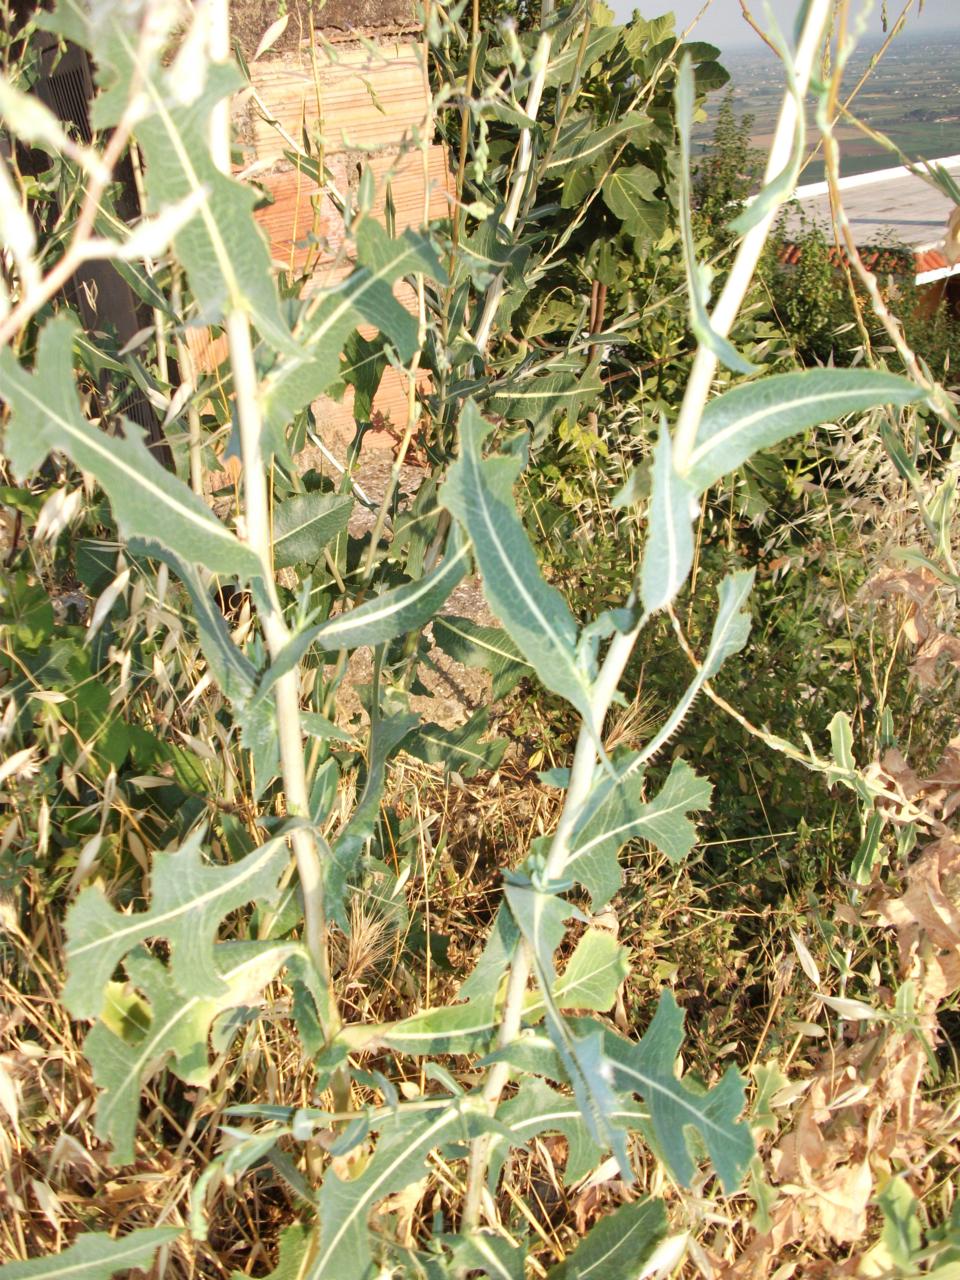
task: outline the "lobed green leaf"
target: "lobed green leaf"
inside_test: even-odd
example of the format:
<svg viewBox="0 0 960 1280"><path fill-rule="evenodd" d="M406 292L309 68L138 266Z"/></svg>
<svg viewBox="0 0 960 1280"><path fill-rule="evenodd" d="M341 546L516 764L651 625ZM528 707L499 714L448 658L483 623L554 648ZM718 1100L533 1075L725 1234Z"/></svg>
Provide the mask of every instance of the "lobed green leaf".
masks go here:
<svg viewBox="0 0 960 1280"><path fill-rule="evenodd" d="M458 1100L429 1111L400 1109L382 1121L377 1148L360 1175L347 1182L328 1172L316 1199L321 1226L319 1241L309 1262L303 1271L303 1280L355 1280L366 1275L373 1261L367 1221L376 1204L387 1196L401 1190L422 1175L427 1154L436 1147L452 1143L464 1143L486 1129L490 1122Z"/></svg>
<svg viewBox="0 0 960 1280"><path fill-rule="evenodd" d="M289 860L284 837L271 840L232 864L220 866L205 862L201 855L202 832L192 833L177 851L156 854L151 877L152 901L148 910L125 915L113 909L99 885L83 889L67 914L67 979L64 989L64 1003L76 1018L95 1018L100 1012L106 986L119 962L133 949L150 938L165 937L171 946L171 976L183 997L219 998L225 995L228 987L217 966L214 943L220 923L228 913L249 902L269 900L276 894L278 878Z"/></svg>
<svg viewBox="0 0 960 1280"><path fill-rule="evenodd" d="M81 469L92 474L107 494L120 529L127 536L159 545L184 561L245 582L261 575L259 558L225 527L185 483L166 470L146 448L139 428L126 423L124 437L112 437L83 420L73 375L72 346L76 328L74 320L61 312L41 330L34 374L24 371L9 347L0 352L0 394L11 410L4 448L16 474L22 478L37 468L50 451L64 452Z"/></svg>
<svg viewBox="0 0 960 1280"><path fill-rule="evenodd" d="M493 1038L499 1021L498 996L501 969L481 990L464 983L460 995L468 997L466 1003L425 1010L397 1023L345 1032L345 1040L353 1047L381 1045L412 1055L451 1053L466 1054L485 1051ZM629 972L628 952L608 931L590 928L580 939L563 972L553 983L552 1000L560 1009L605 1011L612 1006L619 988ZM534 990L527 994L523 1014L525 1023L539 1022L547 1008L547 1000L541 992Z"/></svg>
<svg viewBox="0 0 960 1280"><path fill-rule="evenodd" d="M496 770L509 741L503 737L481 742L489 727L489 710L482 708L471 716L465 724L446 730L437 724L427 723L417 728L403 743L404 750L409 754L427 763L444 765L446 772L455 771L465 778L473 776L481 771Z"/></svg>
<svg viewBox="0 0 960 1280"><path fill-rule="evenodd" d="M590 893L594 912L598 910L620 889L622 877L617 857L619 851L628 841L639 838L649 841L676 863L689 853L696 839L696 830L686 813L709 808L712 791L711 784L697 775L683 759L676 759L666 782L654 799L646 802L642 797L644 776L641 769L631 770L630 760L622 762L616 778L612 778L604 771L599 774L587 805L574 828L565 873L577 879Z"/></svg>
<svg viewBox="0 0 960 1280"><path fill-rule="evenodd" d="M533 967L544 1004L548 1032L562 1062L565 1078L570 1082L590 1134L597 1145L612 1151L624 1180L633 1181L625 1131L617 1116L619 1100L612 1085L613 1076L603 1048L602 1030L598 1024L587 1022L582 1033L574 1029L560 1014L554 995L555 982L553 956L564 934L564 922L575 910L554 894L546 892L531 883L508 879L504 891L511 912L532 953Z"/></svg>
<svg viewBox="0 0 960 1280"><path fill-rule="evenodd" d="M73 1245L58 1254L22 1262L13 1262L0 1266L0 1280L107 1280L121 1271L128 1274L131 1269L148 1270L159 1248L174 1241L182 1232L180 1228L147 1228L133 1231L118 1239L104 1232L92 1232L81 1235Z"/></svg>
<svg viewBox="0 0 960 1280"><path fill-rule="evenodd" d="M645 113L635 111L626 113L606 125L598 127L592 114L587 114L565 122L560 130L557 142L545 169L547 176L556 176L554 171L560 170L565 174L570 166L588 165L604 157L611 144L627 134L631 143L640 146L647 142L653 123Z"/></svg>
<svg viewBox="0 0 960 1280"><path fill-rule="evenodd" d="M543 1080L522 1071L518 1091L498 1108L497 1118L514 1137L516 1145L524 1145L541 1133L560 1133L567 1139L567 1157L563 1172L563 1182L568 1186L580 1181L597 1166L604 1152L591 1136L576 1099L551 1087ZM503 1133L496 1133L492 1140L492 1155L488 1181L491 1189L495 1186L508 1153L508 1144ZM632 1099L626 1097L618 1106L615 1117L628 1128L635 1128L646 1116L645 1110ZM555 1051L548 1040L545 1046L548 1055Z"/></svg>
<svg viewBox="0 0 960 1280"><path fill-rule="evenodd" d="M214 965L224 989L214 997L182 994L167 967L141 947L128 954L124 965L131 984L149 1003L150 1023L141 1036L132 1040L117 1033L109 1008L85 1038L83 1049L100 1092L97 1100L95 1130L100 1139L111 1144L113 1164L127 1164L134 1160L134 1141L142 1084L171 1057L173 1070L180 1079L191 1084L206 1084L210 1074L207 1043L212 1021L223 1010L250 1002L262 989L296 946L292 944L227 943L214 946Z"/></svg>
<svg viewBox="0 0 960 1280"><path fill-rule="evenodd" d="M655 198L655 193L660 185L660 178L654 171L642 165L636 165L629 168L618 168L606 178L601 189L604 203L623 223L624 231L642 241L654 241L662 235L667 225L669 207L664 197Z"/></svg>
<svg viewBox="0 0 960 1280"><path fill-rule="evenodd" d="M631 1042L608 1033L604 1045L608 1062L612 1063L616 1089L635 1092L645 1099L662 1157L682 1184L689 1185L695 1171L688 1144L687 1130L693 1128L702 1140L726 1193L736 1190L755 1151L748 1123L737 1120L744 1106L744 1081L734 1067L729 1068L716 1086L705 1091L676 1078L674 1067L682 1043L684 1016L671 993L664 990L652 1022L639 1042Z"/></svg>

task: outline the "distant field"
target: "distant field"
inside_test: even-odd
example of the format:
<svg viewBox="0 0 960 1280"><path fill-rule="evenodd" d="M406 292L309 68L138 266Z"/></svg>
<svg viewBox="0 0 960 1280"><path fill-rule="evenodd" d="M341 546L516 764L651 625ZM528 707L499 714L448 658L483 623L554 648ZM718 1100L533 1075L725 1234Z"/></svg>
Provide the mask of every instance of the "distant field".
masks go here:
<svg viewBox="0 0 960 1280"><path fill-rule="evenodd" d="M911 160L960 154L960 35L938 33L931 37L908 32L891 46L851 105L851 111L872 129L889 137ZM766 147L772 135L782 93L783 77L779 62L760 45L756 53L735 49L721 59L732 75L737 113L755 115L752 138L755 146ZM896 165L899 158L852 125L840 125L836 132L841 145L841 173L850 175ZM855 54L844 81L847 94L852 91L876 50L874 45ZM701 151L708 147L720 98L718 94L710 107L710 121L697 129L696 144ZM823 177L822 156L813 152L802 180L815 182ZM809 113L811 142L816 140L811 99Z"/></svg>

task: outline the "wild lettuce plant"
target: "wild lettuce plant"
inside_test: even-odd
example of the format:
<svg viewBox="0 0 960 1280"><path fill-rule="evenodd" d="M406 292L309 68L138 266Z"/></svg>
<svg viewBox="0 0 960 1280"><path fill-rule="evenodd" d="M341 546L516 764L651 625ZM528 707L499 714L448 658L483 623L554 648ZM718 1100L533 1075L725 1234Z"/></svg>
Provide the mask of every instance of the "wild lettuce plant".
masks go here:
<svg viewBox="0 0 960 1280"><path fill-rule="evenodd" d="M856 369L765 376L729 339L777 207L792 187L799 147L798 105L818 56L830 0L809 0L788 67L788 85L761 195L738 221L739 246L719 299L690 233L689 136L698 90L693 64L713 61L701 45L686 51L669 33L616 28L593 5L575 4L520 41L509 28L495 50L474 30L468 73L436 94L459 107L477 198L454 210L448 227L393 235L370 216L369 188L346 213L356 265L339 286L281 299L247 185L231 176L228 99L244 82L230 56L226 0L186 9L168 0L61 0L35 24L90 51L96 60L95 143L77 143L36 99L6 80L0 105L11 136L47 152L79 191L56 262L38 236L9 159L0 162L0 206L9 266L0 331L5 463L22 484L62 458L108 501L126 561L101 598L100 623L137 573L179 580L217 704L218 739L259 807L239 848L210 856L217 815L199 814L171 847L150 849L147 905L116 903L100 882L81 887L68 908L64 1007L91 1026L83 1046L98 1089L96 1131L116 1164L133 1160L142 1087L161 1068L194 1085L209 1079L212 1045L276 978L288 987L304 1060L314 1064L316 1105L288 1109L251 1096L234 1108L228 1146L198 1181L191 1232L203 1237L208 1187L272 1157L305 1206L284 1240L279 1275L351 1280L376 1274L523 1276L527 1244L497 1221L492 1195L509 1154L545 1132L566 1137L570 1183L611 1155L625 1183L635 1180L635 1144L645 1142L671 1177L686 1185L706 1162L729 1193L739 1186L754 1151L741 1076L733 1066L709 1089L676 1073L684 1015L666 990L639 1039L617 1032L603 1019L630 967L629 951L594 919L622 885L618 855L629 840L644 839L676 863L690 853L712 786L681 758L654 795L645 775L718 669L748 644L751 571L737 571L720 584L711 639L661 728L638 750L608 750L604 730L638 634L689 582L694 553L694 517L703 493L759 450L843 413L921 402L925 388L892 374ZM425 732L405 697L411 656L429 625L449 653L490 666L498 693L525 674L566 702L580 726L571 765L548 776L564 797L557 826L521 853L503 849L502 900L481 958L453 1002L383 1025L344 1021L331 952L331 928L351 929L350 901L377 860L374 846L387 767L397 751L424 752ZM696 354L678 416L658 429L639 577L620 605L582 621L544 575L515 505L515 484L558 415L601 403L603 344L582 317L562 352L532 345L513 320L570 235L541 244L544 202L560 179L586 203L601 199L626 236L655 238L677 201ZM99 257L177 282L162 297L163 323L181 337L189 320L222 327L229 343L226 409L242 472L242 501L221 518L197 482L196 449L165 470L129 421L111 433L85 407L92 336L56 298L79 264ZM337 493L299 474L294 461L314 400L350 382L366 405L387 361L406 371L411 389L406 441L417 427L416 371L431 371L426 436L434 468L404 525L388 492L363 555L350 557L345 529L357 496L348 474ZM552 1276L648 1274L669 1231L663 1204L639 1198L598 1223ZM435 1152L462 1169L459 1212L414 1247L389 1236L375 1209L419 1178ZM178 1233L164 1224L119 1238L87 1234L57 1257L7 1264L0 1276L106 1276L145 1263ZM368 740L358 748L332 716L348 653L372 649ZM147 208L130 230L99 216L117 161L134 140L142 161ZM600 126L578 91L586 71L614 48L637 60ZM463 625L442 613L453 587L475 570L499 629ZM194 417L213 384L168 399L167 435L197 443ZM429 1091L402 1100L384 1068L390 1055L419 1060ZM443 69L459 29L438 9L426 21ZM866 786L851 763L809 753L804 762L854 786ZM221 607L224 586L247 601L245 625L231 630ZM363 778L347 817L337 817L341 777ZM664 87L676 100L675 123L647 110ZM718 362L748 379L714 395ZM413 315L393 295L398 281L412 282L418 309ZM478 715L466 739L476 745L487 722ZM619 505L640 501L630 480Z"/></svg>

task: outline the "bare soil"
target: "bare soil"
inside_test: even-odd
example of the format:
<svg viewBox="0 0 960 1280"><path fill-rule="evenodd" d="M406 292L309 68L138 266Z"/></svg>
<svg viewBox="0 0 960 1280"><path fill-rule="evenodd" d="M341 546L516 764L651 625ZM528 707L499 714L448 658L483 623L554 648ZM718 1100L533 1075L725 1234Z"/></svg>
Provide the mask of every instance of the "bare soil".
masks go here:
<svg viewBox="0 0 960 1280"><path fill-rule="evenodd" d="M445 728L452 728L465 722L474 711L489 700L491 681L487 672L456 663L434 645L429 652L430 665L421 664L419 675L422 684L430 690L430 696L414 695L410 698L411 709ZM355 482L377 506L386 494L395 460L392 440L371 433L365 438ZM497 622L486 604L479 577L474 576L461 582L451 594L442 612L467 618L481 625L492 625ZM360 649L352 655L346 679L341 687L337 711L338 719L351 720L362 713L357 687L369 682L373 673L369 649ZM401 465L397 486L401 494L411 500L425 477L420 466ZM297 460L302 472L312 468L330 475L334 470L318 449L311 447L299 454ZM358 502L354 510L349 527L350 535L358 537L373 528L375 514ZM347 441L333 434L323 442L341 463L346 457Z"/></svg>

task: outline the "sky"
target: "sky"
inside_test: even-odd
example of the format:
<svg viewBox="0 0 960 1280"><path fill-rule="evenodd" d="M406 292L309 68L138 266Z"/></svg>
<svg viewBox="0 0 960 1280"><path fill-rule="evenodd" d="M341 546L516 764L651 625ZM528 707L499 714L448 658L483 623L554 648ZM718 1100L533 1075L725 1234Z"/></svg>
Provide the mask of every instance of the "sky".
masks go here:
<svg viewBox="0 0 960 1280"><path fill-rule="evenodd" d="M759 39L743 19L739 0L713 0L692 37L712 42L724 49L759 44ZM697 16L705 0L625 0L607 0L620 20L628 18L635 7L647 18L671 11L676 15L678 31L683 29ZM908 19L907 30L922 33L948 28L960 34L960 0L925 0L922 13L917 13L917 4ZM785 31L791 31L800 0L768 0L779 23ZM881 0L875 0L869 20L868 31L880 36L882 32L880 17ZM747 0L748 7L759 24L765 26L763 0ZM903 0L888 0L887 7L890 20L894 20L903 9ZM862 8L865 0L852 0L853 11Z"/></svg>

